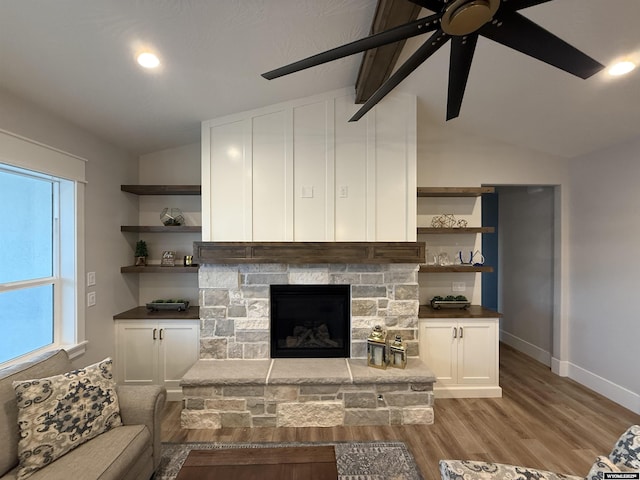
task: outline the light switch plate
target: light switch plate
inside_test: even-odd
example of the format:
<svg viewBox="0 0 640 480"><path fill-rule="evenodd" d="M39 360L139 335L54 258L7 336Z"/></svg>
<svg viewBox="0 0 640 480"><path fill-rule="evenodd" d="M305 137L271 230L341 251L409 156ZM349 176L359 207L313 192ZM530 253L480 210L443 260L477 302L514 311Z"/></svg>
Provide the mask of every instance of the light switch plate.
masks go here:
<svg viewBox="0 0 640 480"><path fill-rule="evenodd" d="M87 275L87 286L92 286L96 285L96 273L94 272L88 272Z"/></svg>
<svg viewBox="0 0 640 480"><path fill-rule="evenodd" d="M95 306L96 304L96 292L89 292L87 295L87 305L88 307Z"/></svg>

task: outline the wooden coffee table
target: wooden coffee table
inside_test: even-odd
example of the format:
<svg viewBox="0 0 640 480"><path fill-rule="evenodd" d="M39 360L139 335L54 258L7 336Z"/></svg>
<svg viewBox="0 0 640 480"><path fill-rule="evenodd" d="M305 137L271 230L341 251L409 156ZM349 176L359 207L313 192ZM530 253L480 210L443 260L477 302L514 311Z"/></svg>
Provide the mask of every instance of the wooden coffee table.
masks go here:
<svg viewBox="0 0 640 480"><path fill-rule="evenodd" d="M192 450L188 455L175 480L214 480L227 479L250 480L254 479L265 480L275 479L282 480L314 480L337 479L338 474L336 465L335 450L333 446L303 446L299 447L255 448Z"/></svg>

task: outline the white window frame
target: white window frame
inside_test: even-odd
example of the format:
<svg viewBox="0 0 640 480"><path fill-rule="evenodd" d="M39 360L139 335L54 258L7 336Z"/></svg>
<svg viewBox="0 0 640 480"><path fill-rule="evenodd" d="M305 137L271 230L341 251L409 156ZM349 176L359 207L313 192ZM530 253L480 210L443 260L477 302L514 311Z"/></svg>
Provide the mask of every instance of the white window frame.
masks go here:
<svg viewBox="0 0 640 480"><path fill-rule="evenodd" d="M34 286L38 284L54 284L54 322L53 343L37 350L0 364L4 367L27 359L44 351L65 348L72 359L84 353L87 342L85 338L84 235L84 218L85 166L87 160L41 143L0 129L0 162L5 170L21 173L15 169L27 170L31 176L52 180L57 186L57 198L54 204L57 210L54 214L54 269L52 277L0 285L0 291L9 291L25 285Z"/></svg>

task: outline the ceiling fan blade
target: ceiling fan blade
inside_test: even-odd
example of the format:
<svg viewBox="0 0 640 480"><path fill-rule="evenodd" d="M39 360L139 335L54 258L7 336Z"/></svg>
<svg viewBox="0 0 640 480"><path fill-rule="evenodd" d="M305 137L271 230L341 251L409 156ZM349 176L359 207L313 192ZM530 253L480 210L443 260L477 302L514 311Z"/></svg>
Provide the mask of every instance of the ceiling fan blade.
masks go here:
<svg viewBox="0 0 640 480"><path fill-rule="evenodd" d="M385 45L435 30L439 27L439 15L431 15L390 29L341 46L315 55L262 74L263 77L270 80L341 58L357 53Z"/></svg>
<svg viewBox="0 0 640 480"><path fill-rule="evenodd" d="M505 5L511 10L515 11L519 10L544 3L551 1L552 0L509 0Z"/></svg>
<svg viewBox="0 0 640 480"><path fill-rule="evenodd" d="M410 0L411 2L436 13L440 13L444 6L444 2L441 0Z"/></svg>
<svg viewBox="0 0 640 480"><path fill-rule="evenodd" d="M459 115L464 94L478 38L477 33L462 37L453 37L450 56L448 93L447 108L447 120L455 118Z"/></svg>
<svg viewBox="0 0 640 480"><path fill-rule="evenodd" d="M603 65L520 14L506 9L500 9L493 21L486 24L477 32L492 40L584 79L588 78L604 68Z"/></svg>
<svg viewBox="0 0 640 480"><path fill-rule="evenodd" d="M427 41L406 60L386 82L381 85L365 103L349 120L349 122L357 121L363 116L400 83L407 77L428 58L432 55L451 38L439 28Z"/></svg>

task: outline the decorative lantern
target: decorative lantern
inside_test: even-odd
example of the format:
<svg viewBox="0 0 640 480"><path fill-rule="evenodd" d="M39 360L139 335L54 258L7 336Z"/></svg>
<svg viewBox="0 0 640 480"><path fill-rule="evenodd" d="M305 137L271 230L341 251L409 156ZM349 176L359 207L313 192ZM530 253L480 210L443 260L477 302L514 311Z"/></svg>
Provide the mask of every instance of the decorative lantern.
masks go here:
<svg viewBox="0 0 640 480"><path fill-rule="evenodd" d="M405 368L407 361L406 347L402 340L401 335L396 335L394 341L390 345L390 366L397 368Z"/></svg>
<svg viewBox="0 0 640 480"><path fill-rule="evenodd" d="M367 360L368 366L376 368L386 369L387 364L386 343L386 334L379 325L376 325L367 340Z"/></svg>

